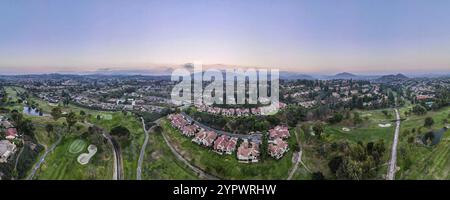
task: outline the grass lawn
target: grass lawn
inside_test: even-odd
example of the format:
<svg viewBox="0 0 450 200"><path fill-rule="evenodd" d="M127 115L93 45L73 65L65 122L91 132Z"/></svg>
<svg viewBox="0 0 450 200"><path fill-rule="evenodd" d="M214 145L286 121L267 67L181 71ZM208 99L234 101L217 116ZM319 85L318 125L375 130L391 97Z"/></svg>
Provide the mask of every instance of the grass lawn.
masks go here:
<svg viewBox="0 0 450 200"><path fill-rule="evenodd" d="M441 129L444 125L443 120L447 118L450 111L450 107L446 107L436 111L428 111L426 115L421 116L413 115L407 116L405 120L401 123L400 142L399 147L401 150L402 155L399 160L400 171L396 174L398 179L450 179L450 131L448 130L445 132L440 142L434 146L428 146L416 143L408 143L408 137L422 137L427 131ZM432 117L434 121L434 125L430 128L423 127L425 117ZM412 133L412 128L416 129L416 133Z"/></svg>
<svg viewBox="0 0 450 200"><path fill-rule="evenodd" d="M95 154L88 165L82 165L77 162L77 158L80 153L87 153L87 149L85 148L79 153L71 153L70 150L73 143L75 142L79 144L79 142L83 143L87 142L83 139L72 136L67 136L55 149L53 152L48 155L45 161L36 175L34 179L47 180L76 180L99 179L111 179L113 171L113 159L112 154L109 149L99 149L96 155Z"/></svg>
<svg viewBox="0 0 450 200"><path fill-rule="evenodd" d="M123 161L124 175L124 179L136 179L136 174L137 164L141 147L143 143L145 137L143 128L142 123L135 118L130 112L126 116L121 112L104 112L100 111L92 112L92 116L87 120L90 122L99 126L103 128L109 132L113 128L117 126L123 126L127 128L130 132L130 137L131 143L126 147L121 147ZM107 118L98 120L96 115L112 116Z"/></svg>
<svg viewBox="0 0 450 200"><path fill-rule="evenodd" d="M137 162L140 149L144 139L144 133L141 122L130 113L126 115L122 114L122 112L114 112L91 110L70 104L67 106L61 106L62 112L74 112L78 115L82 111L86 112L87 121L103 128L108 132L113 128L120 125L125 127L132 133L130 138L131 142L129 146L121 148L122 154L125 179L135 179L136 175ZM49 146L56 141L56 137L45 132L45 124L52 123L55 125L61 125L65 122L65 118L63 117L55 121L50 117L40 116L33 116L23 115L26 117L32 119L34 124L40 124L40 126L35 126L36 132L35 130L36 137L40 143L46 146ZM55 106L54 106L43 100L30 95L29 100L39 105L38 106L44 113L49 114ZM22 88L18 87L5 87L10 96L14 96L15 90L20 91L26 91ZM76 132L82 133L86 131L88 126L86 124L78 123L73 129L75 129L79 125L81 129ZM23 109L21 105L18 105L14 108L20 111ZM101 120L97 120L97 115L101 116ZM59 145L62 145L65 141L64 141ZM47 162L52 162L52 159ZM111 151L109 148L107 151ZM111 167L112 169L112 162Z"/></svg>
<svg viewBox="0 0 450 200"><path fill-rule="evenodd" d="M387 163L390 157L390 152L394 134L395 124L392 120L394 119L394 113L393 109L386 109L390 115L387 116L382 113L383 108L379 110L363 111L357 110L364 122L355 126L351 121L347 120L337 124L326 124L324 128L324 133L322 133L321 139L318 139L314 136L308 135L308 138L299 127L299 126L295 129L300 136L300 141L302 142L303 152L302 159L306 166L313 172L319 171L324 174L325 177L333 177L329 169L328 164L330 157L326 155L322 156L318 151L319 145L328 145L334 142L339 142L339 141L352 143L354 144L360 141L365 143L370 142L375 142L381 139L384 140L386 151L382 159ZM302 167L299 167L293 179L311 179L311 174ZM377 172L376 179L381 179L385 176L387 169L386 165L382 165ZM380 123L392 123L391 127L382 128L377 125ZM350 131L344 131L343 128L348 128ZM313 123L307 123L312 127Z"/></svg>
<svg viewBox="0 0 450 200"><path fill-rule="evenodd" d="M262 162L249 164L243 163L239 163L235 155L219 155L211 150L191 142L192 139L182 136L180 132L171 126L167 120L163 120L162 125L163 129L169 137L170 141L184 157L196 166L212 174L224 179L286 179L289 171L293 165L292 160L291 162L293 152L292 150L288 151L280 160L274 160L267 155L265 160ZM289 141L291 147L295 142L295 138L291 137Z"/></svg>
<svg viewBox="0 0 450 200"><path fill-rule="evenodd" d="M175 180L186 179L191 180L198 179L198 176L190 169L181 162L177 160L168 147L165 142L160 132L152 132L149 136L149 142L146 148L146 152L142 168L142 179L147 180Z"/></svg>

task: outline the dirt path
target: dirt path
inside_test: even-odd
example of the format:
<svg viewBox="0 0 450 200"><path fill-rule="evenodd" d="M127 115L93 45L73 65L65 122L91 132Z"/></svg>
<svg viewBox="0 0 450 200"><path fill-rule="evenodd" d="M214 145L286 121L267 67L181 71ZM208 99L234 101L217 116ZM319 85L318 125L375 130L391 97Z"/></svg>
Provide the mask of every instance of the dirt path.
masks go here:
<svg viewBox="0 0 450 200"><path fill-rule="evenodd" d="M169 141L164 131L161 132L164 139L169 148L175 156L175 157L186 165L192 170L199 175L199 177L210 180L218 180L219 178L213 175L211 175L207 173L201 169L195 166L194 166L179 153L172 145Z"/></svg>

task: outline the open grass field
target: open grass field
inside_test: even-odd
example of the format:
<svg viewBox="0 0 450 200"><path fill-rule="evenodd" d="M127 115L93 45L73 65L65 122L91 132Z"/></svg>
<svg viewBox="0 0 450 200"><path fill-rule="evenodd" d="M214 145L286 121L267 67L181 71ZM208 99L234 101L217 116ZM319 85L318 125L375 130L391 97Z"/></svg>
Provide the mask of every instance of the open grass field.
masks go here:
<svg viewBox="0 0 450 200"><path fill-rule="evenodd" d="M86 141L82 139L74 137L69 137L64 139L62 143L56 147L54 151L47 156L46 160L36 175L34 179L47 180L77 180L100 179L111 179L113 171L113 158L111 153L107 150L102 150L102 153L94 155L90 163L86 165L82 165L77 162L77 158L80 153L87 153L86 147L78 153L73 153L74 149L72 148L80 149L77 147L85 146Z"/></svg>
<svg viewBox="0 0 450 200"><path fill-rule="evenodd" d="M180 132L172 127L167 120L163 120L162 125L163 129L169 137L170 141L181 154L194 165L204 170L209 173L224 179L275 179L279 180L286 179L293 164L291 160L293 152L292 150L288 151L281 160L275 160L267 156L263 162L249 164L243 163L239 163L235 155L220 155L206 148L192 142L189 138L182 136ZM289 141L291 147L295 142L295 138L291 137Z"/></svg>
<svg viewBox="0 0 450 200"><path fill-rule="evenodd" d="M142 169L142 179L147 180L194 180L199 178L192 170L185 166L182 162L178 161L172 153L169 148L166 144L160 132L154 132L149 134L149 142L147 146Z"/></svg>
<svg viewBox="0 0 450 200"><path fill-rule="evenodd" d="M402 123L400 135L400 142L399 146L402 150L403 155L399 161L400 170L397 174L397 179L450 179L450 131L448 130L445 132L440 142L434 146L428 146L416 143L410 143L407 141L409 137L420 137L427 132L431 130L436 130L440 129L445 125L443 121L448 118L450 111L450 106L436 111L428 111L427 114L422 116L412 115L405 117L406 118ZM430 128L423 127L425 117L432 117L434 121L434 125ZM416 129L416 133L412 133L412 129ZM405 108L401 110L404 111L409 108Z"/></svg>

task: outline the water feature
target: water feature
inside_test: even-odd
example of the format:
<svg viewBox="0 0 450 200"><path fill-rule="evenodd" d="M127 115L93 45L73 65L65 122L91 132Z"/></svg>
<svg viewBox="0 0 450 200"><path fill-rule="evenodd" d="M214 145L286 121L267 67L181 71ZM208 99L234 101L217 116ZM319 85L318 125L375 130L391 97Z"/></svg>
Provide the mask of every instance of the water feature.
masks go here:
<svg viewBox="0 0 450 200"><path fill-rule="evenodd" d="M433 136L430 146L433 146L439 143L442 138L444 134L448 129L445 127L438 130L434 131L431 132ZM426 133L422 138L422 142L425 144L427 144L427 142Z"/></svg>
<svg viewBox="0 0 450 200"><path fill-rule="evenodd" d="M32 108L28 106L24 106L23 109L23 113L28 115L35 116L48 116L48 114L45 114L41 112L36 108Z"/></svg>

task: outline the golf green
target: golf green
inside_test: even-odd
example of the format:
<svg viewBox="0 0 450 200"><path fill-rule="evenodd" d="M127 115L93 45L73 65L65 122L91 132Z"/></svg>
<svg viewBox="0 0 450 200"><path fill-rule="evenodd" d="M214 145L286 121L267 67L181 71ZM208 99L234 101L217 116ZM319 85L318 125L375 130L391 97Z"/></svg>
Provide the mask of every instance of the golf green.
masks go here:
<svg viewBox="0 0 450 200"><path fill-rule="evenodd" d="M70 153L75 154L79 153L85 149L87 144L86 143L84 140L78 139L74 141L70 144L70 145L68 149L68 150Z"/></svg>

